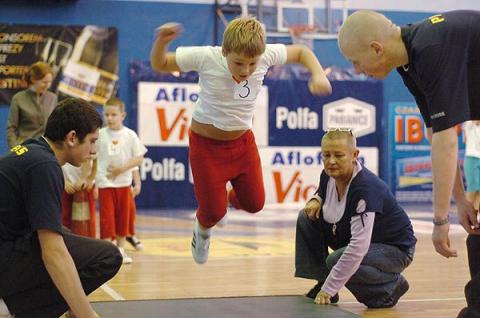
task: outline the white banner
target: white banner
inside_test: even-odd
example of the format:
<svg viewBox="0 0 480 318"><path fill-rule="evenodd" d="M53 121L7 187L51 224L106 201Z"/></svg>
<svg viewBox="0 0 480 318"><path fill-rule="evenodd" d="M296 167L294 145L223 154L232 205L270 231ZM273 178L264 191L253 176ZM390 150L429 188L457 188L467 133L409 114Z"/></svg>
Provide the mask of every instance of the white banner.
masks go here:
<svg viewBox="0 0 480 318"><path fill-rule="evenodd" d="M149 82L138 82L138 131L139 137L146 146L188 146L188 131L196 101L197 101L200 88L196 83ZM256 139L257 145L262 146L268 145L268 125L264 124L268 122L268 88L263 86L257 97L253 123L253 130Z"/></svg>
<svg viewBox="0 0 480 318"><path fill-rule="evenodd" d="M199 86L193 83L177 83L155 82L138 82L138 132L140 140L147 146L188 146L188 131L195 103L198 98Z"/></svg>
<svg viewBox="0 0 480 318"><path fill-rule="evenodd" d="M321 151L320 147L267 147L259 149L262 162L263 175L266 192L266 204L279 203L292 203L305 202L315 191L318 186L320 175L323 168L323 164L321 160ZM374 173L378 175L378 148L374 147L360 147L360 152L359 159L369 169Z"/></svg>

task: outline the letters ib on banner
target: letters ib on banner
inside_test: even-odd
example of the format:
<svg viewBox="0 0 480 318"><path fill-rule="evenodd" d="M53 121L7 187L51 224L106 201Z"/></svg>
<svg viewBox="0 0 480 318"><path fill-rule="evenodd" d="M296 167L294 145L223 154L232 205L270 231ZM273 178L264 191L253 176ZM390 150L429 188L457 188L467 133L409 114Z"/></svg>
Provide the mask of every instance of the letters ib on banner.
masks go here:
<svg viewBox="0 0 480 318"><path fill-rule="evenodd" d="M320 147L267 147L259 149L262 162L263 175L266 193L266 203L292 203L305 202L315 191L318 185L320 174L323 168L321 157L321 151ZM378 175L378 148L372 147L360 147L360 160L374 173Z"/></svg>
<svg viewBox="0 0 480 318"><path fill-rule="evenodd" d="M146 146L188 146L188 129L191 123L191 119L200 89L198 84L190 83L154 82L138 82L138 129L139 137ZM257 97L253 123L253 129L258 146L268 145L268 124L268 90L266 86L263 86Z"/></svg>

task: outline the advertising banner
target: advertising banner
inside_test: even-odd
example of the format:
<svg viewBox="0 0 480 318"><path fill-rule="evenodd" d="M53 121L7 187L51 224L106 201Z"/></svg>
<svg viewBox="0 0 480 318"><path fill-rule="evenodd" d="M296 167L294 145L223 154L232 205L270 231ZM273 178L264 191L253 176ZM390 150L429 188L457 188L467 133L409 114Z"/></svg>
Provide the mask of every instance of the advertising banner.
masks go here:
<svg viewBox="0 0 480 318"><path fill-rule="evenodd" d="M118 55L117 32L116 28L91 25L81 26L27 25L11 24L0 24L0 104L9 104L12 97L15 93L28 87L23 77L31 64L40 61L46 62L52 67L54 75L51 90L58 93L60 98L67 96L79 97L97 104L102 104L109 98L115 95L118 83Z"/></svg>
<svg viewBox="0 0 480 318"><path fill-rule="evenodd" d="M425 125L418 108L415 103L395 102L391 102L388 108L388 149L387 172L390 187L400 202L432 202L432 179L430 149L430 144L427 138ZM459 158L463 158L463 153L464 145L462 141L460 125L457 129L459 136L459 143L460 153Z"/></svg>
<svg viewBox="0 0 480 318"><path fill-rule="evenodd" d="M143 162L140 168L140 174L142 182L142 190L140 194L136 199L137 206L141 208L180 208L193 207L196 205L188 162L188 147L161 147L149 146Z"/></svg>
<svg viewBox="0 0 480 318"><path fill-rule="evenodd" d="M316 190L318 186L321 172L323 168L321 157L321 147L262 147L260 151L266 195L266 204L279 203L300 203L304 202L310 198ZM369 170L378 175L378 148L372 147L360 147L359 159Z"/></svg>
<svg viewBox="0 0 480 318"><path fill-rule="evenodd" d="M378 81L332 81L332 94L328 96L313 96L308 89L308 79L300 79L294 78L280 79L273 77L266 77L265 82L269 89L269 146L319 146L321 137L328 128L341 127L352 128L360 146L379 147L382 143L381 124L383 102L382 83Z"/></svg>
<svg viewBox="0 0 480 318"><path fill-rule="evenodd" d="M146 146L188 146L188 129L190 124L195 103L197 101L200 88L196 83L147 82L146 82L138 82L137 90L138 92L138 122L137 124L139 137ZM264 125L268 120L268 88L263 86L257 97L253 123L253 130L256 138L257 146L263 146L268 144L268 125Z"/></svg>

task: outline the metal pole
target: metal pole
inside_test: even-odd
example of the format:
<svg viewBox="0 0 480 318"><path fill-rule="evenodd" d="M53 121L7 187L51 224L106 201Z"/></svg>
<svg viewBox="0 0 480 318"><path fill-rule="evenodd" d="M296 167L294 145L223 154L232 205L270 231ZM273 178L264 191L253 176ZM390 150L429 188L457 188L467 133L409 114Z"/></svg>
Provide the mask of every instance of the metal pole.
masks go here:
<svg viewBox="0 0 480 318"><path fill-rule="evenodd" d="M326 15L326 19L327 33L329 34L333 33L333 29L332 13L332 7L331 0L325 0Z"/></svg>
<svg viewBox="0 0 480 318"><path fill-rule="evenodd" d="M217 44L218 38L218 23L217 10L219 10L219 5L218 0L215 0L214 5L214 15L213 34L213 44L215 47L218 43Z"/></svg>
<svg viewBox="0 0 480 318"><path fill-rule="evenodd" d="M257 18L262 24L263 22L263 0L257 0Z"/></svg>

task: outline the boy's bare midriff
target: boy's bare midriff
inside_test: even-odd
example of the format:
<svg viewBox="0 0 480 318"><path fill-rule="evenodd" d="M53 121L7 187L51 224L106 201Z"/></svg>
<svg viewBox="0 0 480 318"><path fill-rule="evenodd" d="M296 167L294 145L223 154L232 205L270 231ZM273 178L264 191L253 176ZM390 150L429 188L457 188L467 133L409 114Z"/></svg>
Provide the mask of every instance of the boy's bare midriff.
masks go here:
<svg viewBox="0 0 480 318"><path fill-rule="evenodd" d="M215 127L211 124L206 124L200 123L192 119L192 121L190 129L197 134L204 137L217 140L233 140L238 138L244 134L247 130L242 130L228 131L222 130Z"/></svg>

